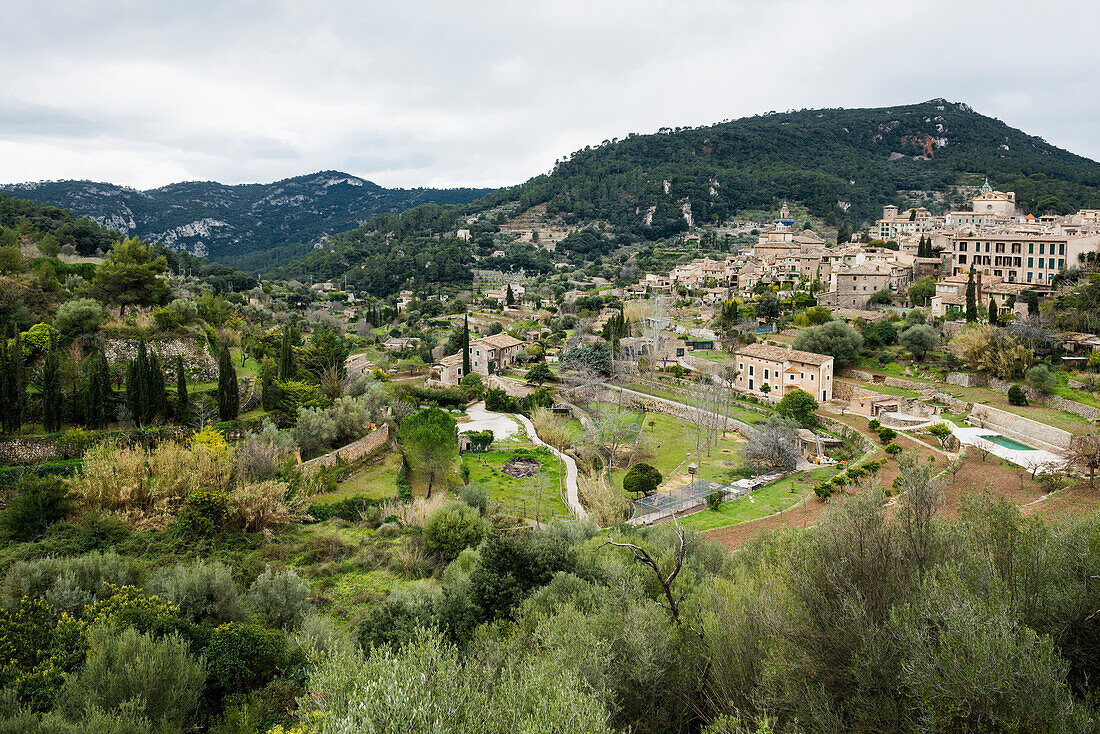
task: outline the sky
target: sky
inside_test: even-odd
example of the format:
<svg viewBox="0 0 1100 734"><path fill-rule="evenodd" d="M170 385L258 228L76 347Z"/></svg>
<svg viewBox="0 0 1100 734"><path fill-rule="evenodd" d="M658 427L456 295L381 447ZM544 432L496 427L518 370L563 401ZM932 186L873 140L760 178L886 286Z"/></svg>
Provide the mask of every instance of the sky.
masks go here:
<svg viewBox="0 0 1100 734"><path fill-rule="evenodd" d="M667 127L703 125L760 113L804 108L889 106L944 97L1073 151L1100 161L1100 45L1088 36L1100 23L1100 3L1090 0L1034 2L967 0L885 3L880 0L558 0L547 2L437 0L272 2L253 0L0 0L5 32L0 48L0 183L86 178L146 189L184 180L266 182L327 169L340 170L391 187L499 186L520 183L585 145Z"/></svg>

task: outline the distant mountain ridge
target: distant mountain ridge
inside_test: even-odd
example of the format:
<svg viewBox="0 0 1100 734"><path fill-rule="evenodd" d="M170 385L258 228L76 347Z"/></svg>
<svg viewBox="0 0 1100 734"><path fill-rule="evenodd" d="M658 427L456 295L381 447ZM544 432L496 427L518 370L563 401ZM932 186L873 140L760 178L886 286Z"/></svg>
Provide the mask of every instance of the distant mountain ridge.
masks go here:
<svg viewBox="0 0 1100 734"><path fill-rule="evenodd" d="M367 180L338 171L323 171L266 184L227 185L215 182L182 182L144 191L108 183L70 180L2 185L0 189L20 198L63 208L128 235L134 235L219 262L261 272L309 252L309 243L323 236L352 229L379 214L396 213L426 203L464 205L494 189L387 189Z"/></svg>
<svg viewBox="0 0 1100 734"><path fill-rule="evenodd" d="M829 224L867 222L880 215L883 204L902 203L903 192L936 192L929 205L965 203L957 187L979 185L986 176L997 189L1016 191L1021 207L1037 214L1100 207L1100 163L1064 150L974 110L964 103L936 99L916 104L878 108L804 110L765 114L694 128L664 128L653 134L633 134L584 148L561 160L551 172L503 189L476 203L479 207L505 206L521 211L540 203L572 225L601 219L634 239L650 240L677 234L692 224L716 224L750 211L775 211L783 200L799 203Z"/></svg>

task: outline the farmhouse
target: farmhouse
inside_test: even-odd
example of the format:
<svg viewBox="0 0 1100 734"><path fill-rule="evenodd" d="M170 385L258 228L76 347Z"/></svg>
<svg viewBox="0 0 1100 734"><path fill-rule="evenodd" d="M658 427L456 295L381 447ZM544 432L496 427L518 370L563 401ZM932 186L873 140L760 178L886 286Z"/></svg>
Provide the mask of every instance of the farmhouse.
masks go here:
<svg viewBox="0 0 1100 734"><path fill-rule="evenodd" d="M753 344L738 349L735 353L738 375L735 385L740 390L777 401L790 392L801 389L813 396L820 402L828 402L832 398L833 357L776 346L761 344Z"/></svg>

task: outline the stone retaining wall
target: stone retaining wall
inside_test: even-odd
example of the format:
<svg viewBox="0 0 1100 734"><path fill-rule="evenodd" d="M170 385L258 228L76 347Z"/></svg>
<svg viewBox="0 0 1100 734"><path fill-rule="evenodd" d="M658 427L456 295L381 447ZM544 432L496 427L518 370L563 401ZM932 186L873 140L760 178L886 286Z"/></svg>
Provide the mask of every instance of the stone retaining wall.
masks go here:
<svg viewBox="0 0 1100 734"><path fill-rule="evenodd" d="M200 344L199 338L189 336L152 339L146 342L148 350L158 356L170 384L174 384L176 356L182 357L187 372L192 378L199 377L203 381L209 381L217 378L217 365L215 360ZM109 363L113 364L135 358L137 353L138 339L111 337L100 337L99 343Z"/></svg>
<svg viewBox="0 0 1100 734"><path fill-rule="evenodd" d="M298 469L305 474L311 474L321 469L334 466L339 462L350 464L360 460L372 454L385 445L389 439L389 425L384 425L367 435L341 448L329 453L301 463Z"/></svg>
<svg viewBox="0 0 1100 734"><path fill-rule="evenodd" d="M1068 432L1003 410L980 404L975 404L968 419L970 423L1032 446L1057 453L1068 448L1072 435Z"/></svg>
<svg viewBox="0 0 1100 734"><path fill-rule="evenodd" d="M62 458L57 439L48 438L14 437L0 441L0 462L17 465L30 465Z"/></svg>
<svg viewBox="0 0 1100 734"><path fill-rule="evenodd" d="M1100 420L1100 410L1092 406L1055 395L1045 395L1025 385L1020 385L1029 402L1043 404L1055 409L1071 413L1091 421ZM1007 393L1015 383L993 377L988 377L988 387L1003 393Z"/></svg>
<svg viewBox="0 0 1100 734"><path fill-rule="evenodd" d="M836 376L846 378L872 383L874 377L871 373L863 371L847 368L842 368L836 372Z"/></svg>
<svg viewBox="0 0 1100 734"><path fill-rule="evenodd" d="M889 375L887 375L882 383L887 386L911 390L920 392L934 389L930 384L913 381Z"/></svg>
<svg viewBox="0 0 1100 734"><path fill-rule="evenodd" d="M945 379L945 383L963 387L981 387L987 385L984 376L972 373L954 372L949 372Z"/></svg>

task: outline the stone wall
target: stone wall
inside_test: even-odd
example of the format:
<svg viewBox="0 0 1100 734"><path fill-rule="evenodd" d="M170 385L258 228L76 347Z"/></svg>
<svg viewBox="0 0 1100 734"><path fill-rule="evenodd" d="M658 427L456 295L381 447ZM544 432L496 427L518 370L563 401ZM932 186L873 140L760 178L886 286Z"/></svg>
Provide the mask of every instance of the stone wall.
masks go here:
<svg viewBox="0 0 1100 734"><path fill-rule="evenodd" d="M931 395L933 400L944 403L952 413L965 415L971 408L973 404L959 399L952 395L940 392L935 392Z"/></svg>
<svg viewBox="0 0 1100 734"><path fill-rule="evenodd" d="M913 381L889 375L884 378L883 384L887 386L898 388L907 389L920 392L933 389L931 385L925 383Z"/></svg>
<svg viewBox="0 0 1100 734"><path fill-rule="evenodd" d="M1068 448L1072 434L1068 432L1003 410L980 404L975 404L968 419L970 423L1032 446L1057 453Z"/></svg>
<svg viewBox="0 0 1100 734"><path fill-rule="evenodd" d="M57 439L47 438L23 438L15 437L0 441L0 462L17 465L29 465L62 458Z"/></svg>
<svg viewBox="0 0 1100 734"><path fill-rule="evenodd" d="M841 377L851 379L867 382L869 383L874 381L874 376L868 372L847 368L842 368L836 372L837 377Z"/></svg>
<svg viewBox="0 0 1100 734"><path fill-rule="evenodd" d="M147 349L158 356L169 380L169 384L174 384L174 366L177 355L182 357L187 373L193 378L197 377L204 381L217 380L217 365L215 359L200 345L200 339L192 336L151 339L147 343ZM138 339L111 337L101 337L98 341L109 363L114 364L137 357ZM204 337L201 343L205 343Z"/></svg>
<svg viewBox="0 0 1100 734"><path fill-rule="evenodd" d="M832 396L834 400L850 400L859 395L868 392L854 383L844 380L834 380Z"/></svg>
<svg viewBox="0 0 1100 734"><path fill-rule="evenodd" d="M972 373L954 372L949 372L945 379L945 383L965 387L981 387L986 385L986 379L981 375Z"/></svg>
<svg viewBox="0 0 1100 734"><path fill-rule="evenodd" d="M335 466L338 462L346 464L350 464L360 460L372 454L384 446L389 440L389 429L386 424L366 436L332 452L301 463L298 469L305 474L311 474L323 468Z"/></svg>
<svg viewBox="0 0 1100 734"><path fill-rule="evenodd" d="M1029 402L1043 404L1049 407L1074 414L1091 421L1100 420L1100 409L1055 395L1045 395L1025 385L1020 385ZM988 377L988 387L1003 393L1007 393L1015 383L993 377Z"/></svg>

